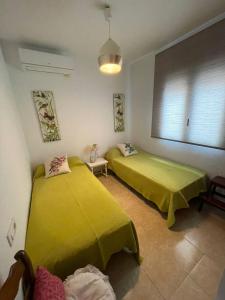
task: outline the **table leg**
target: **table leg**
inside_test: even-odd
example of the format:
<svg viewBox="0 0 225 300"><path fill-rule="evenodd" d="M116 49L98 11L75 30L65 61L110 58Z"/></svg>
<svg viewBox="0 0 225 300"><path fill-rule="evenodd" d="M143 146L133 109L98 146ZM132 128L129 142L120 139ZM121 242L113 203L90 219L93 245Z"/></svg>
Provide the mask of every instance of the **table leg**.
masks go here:
<svg viewBox="0 0 225 300"><path fill-rule="evenodd" d="M108 173L107 175L107 164L105 164L105 175L107 178Z"/></svg>
<svg viewBox="0 0 225 300"><path fill-rule="evenodd" d="M201 201L199 206L198 211L201 212L204 204L204 201L201 197L200 200Z"/></svg>

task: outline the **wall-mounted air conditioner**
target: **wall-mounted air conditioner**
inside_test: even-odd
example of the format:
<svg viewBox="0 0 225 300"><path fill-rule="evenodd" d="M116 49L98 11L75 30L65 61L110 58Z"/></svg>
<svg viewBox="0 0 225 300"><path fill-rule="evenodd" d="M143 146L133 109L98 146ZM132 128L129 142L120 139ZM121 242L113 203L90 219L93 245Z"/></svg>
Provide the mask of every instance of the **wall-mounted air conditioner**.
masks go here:
<svg viewBox="0 0 225 300"><path fill-rule="evenodd" d="M50 53L33 50L27 49L19 48L19 55L23 70L30 71L38 72L51 73L67 75L71 75L74 69L74 62L72 58L67 56Z"/></svg>

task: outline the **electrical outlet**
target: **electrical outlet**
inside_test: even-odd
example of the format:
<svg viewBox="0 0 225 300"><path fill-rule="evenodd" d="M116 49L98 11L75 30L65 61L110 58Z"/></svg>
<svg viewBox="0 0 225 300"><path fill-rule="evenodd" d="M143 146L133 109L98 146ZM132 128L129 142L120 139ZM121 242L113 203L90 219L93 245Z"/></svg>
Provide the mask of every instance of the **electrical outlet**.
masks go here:
<svg viewBox="0 0 225 300"><path fill-rule="evenodd" d="M12 218L10 224L9 229L7 234L7 238L6 236L9 246L12 247L16 232L16 223L14 218Z"/></svg>

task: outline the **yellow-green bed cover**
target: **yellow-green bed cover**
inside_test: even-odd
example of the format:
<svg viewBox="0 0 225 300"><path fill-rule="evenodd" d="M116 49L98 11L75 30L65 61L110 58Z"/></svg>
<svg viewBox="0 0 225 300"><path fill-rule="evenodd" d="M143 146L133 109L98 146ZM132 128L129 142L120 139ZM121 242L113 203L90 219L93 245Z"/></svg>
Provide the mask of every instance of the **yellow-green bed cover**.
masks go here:
<svg viewBox="0 0 225 300"><path fill-rule="evenodd" d="M135 155L124 157L117 148L113 148L106 154L106 158L109 162L109 168L113 170L114 173L129 185L141 194L147 199L152 201L156 204L160 211L168 213L167 222L168 227L171 227L175 222L175 210L189 207L188 201L206 190L206 174L199 170L186 165L180 164L151 154L141 150Z"/></svg>
<svg viewBox="0 0 225 300"><path fill-rule="evenodd" d="M80 159L74 157L69 159L69 164L72 172L48 178L44 178L44 168L41 164L36 170L34 178L32 197L26 239L26 243L25 248L29 255L35 268L39 265L45 266L52 272L63 278L73 273L76 268L91 264L104 269L112 254L121 251L124 247L133 252L135 257L139 260L139 254L138 241L134 226L132 222L122 210L117 202Z"/></svg>

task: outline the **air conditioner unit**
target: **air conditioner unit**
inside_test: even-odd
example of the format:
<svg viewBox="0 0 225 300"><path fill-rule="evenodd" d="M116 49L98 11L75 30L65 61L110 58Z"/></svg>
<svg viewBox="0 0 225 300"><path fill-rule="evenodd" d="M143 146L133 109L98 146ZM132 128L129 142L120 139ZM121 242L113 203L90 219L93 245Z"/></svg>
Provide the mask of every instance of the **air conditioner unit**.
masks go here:
<svg viewBox="0 0 225 300"><path fill-rule="evenodd" d="M28 71L51 73L67 75L71 75L74 69L74 62L72 58L67 56L50 53L33 50L27 49L19 48L19 55L23 70Z"/></svg>

